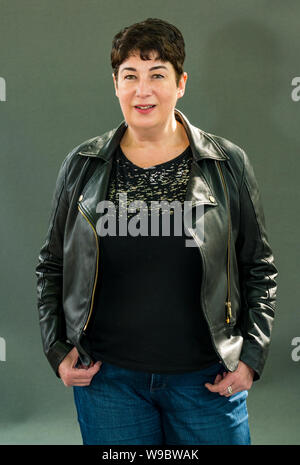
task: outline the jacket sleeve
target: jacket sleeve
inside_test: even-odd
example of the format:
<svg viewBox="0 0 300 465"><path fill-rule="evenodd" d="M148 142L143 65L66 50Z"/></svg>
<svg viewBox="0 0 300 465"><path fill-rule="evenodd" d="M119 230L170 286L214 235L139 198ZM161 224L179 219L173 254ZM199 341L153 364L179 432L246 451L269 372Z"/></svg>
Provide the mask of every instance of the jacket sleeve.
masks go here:
<svg viewBox="0 0 300 465"><path fill-rule="evenodd" d="M62 303L63 273L63 246L65 222L68 210L68 203L65 188L65 181L67 161L68 156L63 162L59 171L52 199L51 209L48 230L45 241L40 251L36 268L37 284L37 302L42 340L44 352L51 366L58 377L58 367L60 363L74 346L67 341L65 329L65 321Z"/></svg>
<svg viewBox="0 0 300 465"><path fill-rule="evenodd" d="M240 357L242 361L255 370L254 381L258 380L261 376L268 353L275 311L277 285L276 280L278 273L274 263L274 258L268 240L263 209L258 185L254 172L248 157L243 150L244 162L244 168L240 190L240 226L238 238L236 244L236 248L240 279L241 297L241 317L240 321L242 333L244 340Z"/></svg>

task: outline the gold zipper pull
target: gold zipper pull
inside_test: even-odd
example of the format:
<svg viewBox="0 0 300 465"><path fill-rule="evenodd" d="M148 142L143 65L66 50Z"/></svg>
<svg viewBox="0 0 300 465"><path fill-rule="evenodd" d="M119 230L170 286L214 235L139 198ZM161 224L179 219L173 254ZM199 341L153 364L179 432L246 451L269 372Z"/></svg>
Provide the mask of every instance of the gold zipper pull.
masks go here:
<svg viewBox="0 0 300 465"><path fill-rule="evenodd" d="M230 322L231 316L232 318L231 305L231 301L226 301L225 305L226 305L227 308L226 315L227 313L226 322L228 325Z"/></svg>

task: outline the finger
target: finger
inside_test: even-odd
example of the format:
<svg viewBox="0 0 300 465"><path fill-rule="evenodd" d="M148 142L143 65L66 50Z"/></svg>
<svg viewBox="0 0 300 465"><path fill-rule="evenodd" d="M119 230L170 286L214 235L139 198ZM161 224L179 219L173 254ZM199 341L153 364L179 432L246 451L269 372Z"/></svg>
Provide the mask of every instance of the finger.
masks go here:
<svg viewBox="0 0 300 465"><path fill-rule="evenodd" d="M100 368L102 364L102 361L98 361L92 366L97 367L99 367Z"/></svg>
<svg viewBox="0 0 300 465"><path fill-rule="evenodd" d="M226 389L220 394L226 397L230 397L231 396L239 391L238 387L234 384L234 383L230 385L231 387L231 392L228 391L228 387L227 385Z"/></svg>
<svg viewBox="0 0 300 465"><path fill-rule="evenodd" d="M209 391L214 392L216 393L220 391L220 382L216 384L206 383L204 385Z"/></svg>
<svg viewBox="0 0 300 465"><path fill-rule="evenodd" d="M87 374L90 374L92 376L99 371L100 368L102 363L101 361L97 361L95 364L87 369Z"/></svg>
<svg viewBox="0 0 300 465"><path fill-rule="evenodd" d="M83 364L76 368L82 369L81 368L86 370L89 371L98 371L102 363L102 361L97 361L96 363L92 362L88 366Z"/></svg>
<svg viewBox="0 0 300 465"><path fill-rule="evenodd" d="M73 370L70 370L67 375L68 379L70 379L74 381L83 382L90 380L93 376L94 373L89 372L88 369L83 369L77 368Z"/></svg>
<svg viewBox="0 0 300 465"><path fill-rule="evenodd" d="M69 372L66 378L66 383L64 383L68 386L76 385L81 386L87 386L90 384L93 377L98 370L99 372L99 364L97 364L98 368L95 369L91 368L88 369L84 368L83 369L77 368Z"/></svg>
<svg viewBox="0 0 300 465"><path fill-rule="evenodd" d="M75 380L76 379L91 378L98 372L100 368L102 363L101 361L98 361L90 367L84 366L84 368L76 368L72 374Z"/></svg>
<svg viewBox="0 0 300 465"><path fill-rule="evenodd" d="M233 385L234 384L234 380L231 373L226 373L226 376L216 385L211 385L210 383L206 383L205 386L212 392L217 392L223 395L225 394L229 385Z"/></svg>
<svg viewBox="0 0 300 465"><path fill-rule="evenodd" d="M80 382L76 381L72 381L72 380L67 383L67 385L65 382L65 386L69 387L76 386L82 387L86 387L90 385L90 381Z"/></svg>
<svg viewBox="0 0 300 465"><path fill-rule="evenodd" d="M71 386L76 385L81 386L85 385L86 386L90 384L92 377L83 377L85 378L73 376L69 374L67 375L69 376L64 377L63 382L66 386ZM86 371L84 370L83 370L81 371Z"/></svg>
<svg viewBox="0 0 300 465"><path fill-rule="evenodd" d="M222 379L222 378L221 374L217 374L217 375L214 381L214 384L218 384Z"/></svg>
<svg viewBox="0 0 300 465"><path fill-rule="evenodd" d="M233 389L232 388L232 392L230 394L227 390L223 395L223 396L228 397L230 397L238 392L239 391L237 391Z"/></svg>
<svg viewBox="0 0 300 465"><path fill-rule="evenodd" d="M92 362L88 365L83 365L83 364L78 367L78 368L82 368L86 370L88 370L94 367L95 366L94 362Z"/></svg>
<svg viewBox="0 0 300 465"><path fill-rule="evenodd" d="M206 383L205 385L208 389L210 385L211 386L219 384L222 380L222 374L220 373L218 373L215 379L213 384L209 383Z"/></svg>
<svg viewBox="0 0 300 465"><path fill-rule="evenodd" d="M88 366L81 364L78 366L74 368L78 369L82 369L87 370L88 368Z"/></svg>

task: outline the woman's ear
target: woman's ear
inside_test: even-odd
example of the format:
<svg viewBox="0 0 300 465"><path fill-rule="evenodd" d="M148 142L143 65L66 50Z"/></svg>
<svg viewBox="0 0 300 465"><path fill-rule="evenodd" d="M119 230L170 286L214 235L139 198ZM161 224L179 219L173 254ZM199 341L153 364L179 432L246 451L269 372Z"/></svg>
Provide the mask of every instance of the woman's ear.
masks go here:
<svg viewBox="0 0 300 465"><path fill-rule="evenodd" d="M188 74L185 72L184 72L179 82L178 87L178 98L184 97L183 96L185 92L186 80L187 82Z"/></svg>
<svg viewBox="0 0 300 465"><path fill-rule="evenodd" d="M113 80L115 89L115 93L118 98L118 88L116 79L114 73L112 73Z"/></svg>

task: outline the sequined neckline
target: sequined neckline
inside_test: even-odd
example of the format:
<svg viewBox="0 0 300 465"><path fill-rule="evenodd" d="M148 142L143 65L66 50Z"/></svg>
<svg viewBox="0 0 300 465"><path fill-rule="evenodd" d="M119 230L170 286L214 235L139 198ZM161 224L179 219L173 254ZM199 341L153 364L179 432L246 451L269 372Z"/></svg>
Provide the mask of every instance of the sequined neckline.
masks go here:
<svg viewBox="0 0 300 465"><path fill-rule="evenodd" d="M184 151L174 158L162 163L149 167L144 168L137 165L128 159L122 150L120 144L119 145L119 156L122 161L126 164L132 168L136 170L141 170L139 171L144 172L148 170L152 170L157 169L157 170L166 168L170 165L174 163L175 164L179 163L189 152L190 150L190 145L188 145Z"/></svg>

